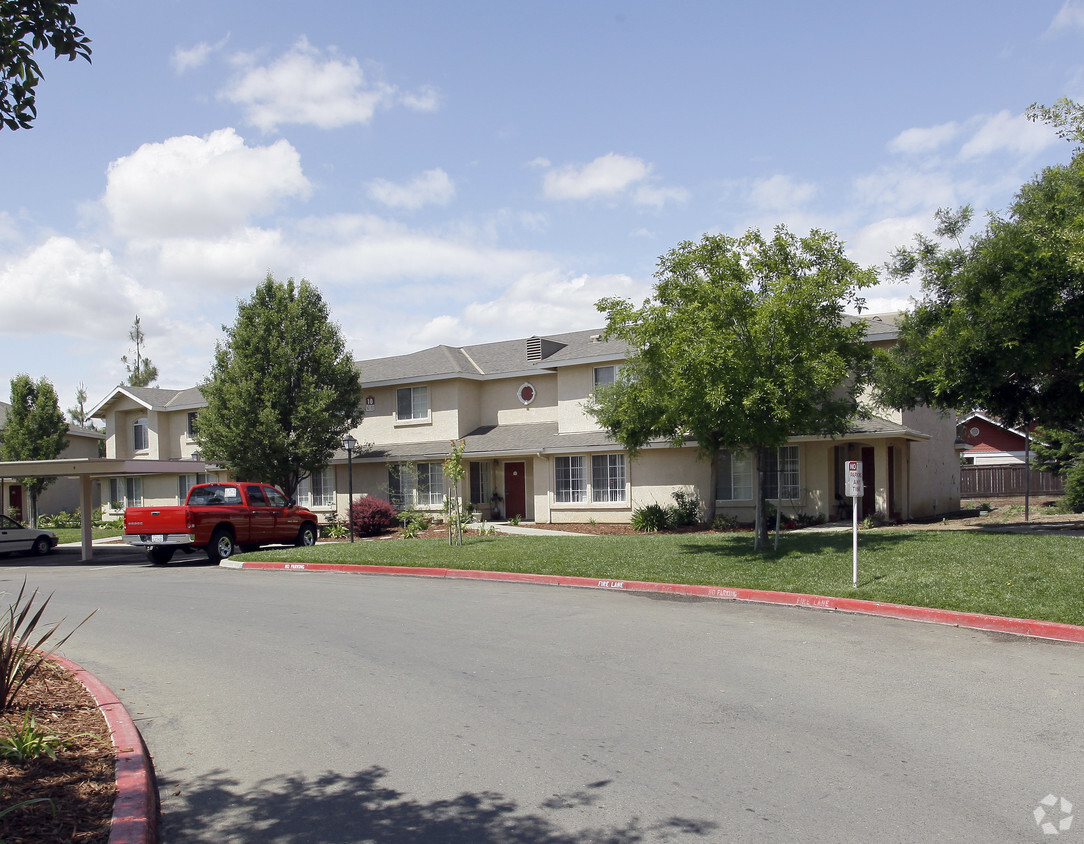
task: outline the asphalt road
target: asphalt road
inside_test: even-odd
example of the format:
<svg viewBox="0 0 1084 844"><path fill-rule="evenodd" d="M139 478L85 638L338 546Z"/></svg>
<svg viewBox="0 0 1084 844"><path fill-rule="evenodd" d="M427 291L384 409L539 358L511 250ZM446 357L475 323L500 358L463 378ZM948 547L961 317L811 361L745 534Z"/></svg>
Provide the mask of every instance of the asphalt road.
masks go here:
<svg viewBox="0 0 1084 844"><path fill-rule="evenodd" d="M305 842L1084 841L1084 647L936 626L810 610L527 585L332 574L231 571L193 562L152 568L138 555L100 555L84 566L71 551L41 560L0 560L0 589L16 590L23 579L54 595L50 617L74 620L99 610L62 650L120 694L154 755L163 809L162 842ZM1043 822L1077 821L1057 836L1043 834L1034 813L1041 808Z"/></svg>

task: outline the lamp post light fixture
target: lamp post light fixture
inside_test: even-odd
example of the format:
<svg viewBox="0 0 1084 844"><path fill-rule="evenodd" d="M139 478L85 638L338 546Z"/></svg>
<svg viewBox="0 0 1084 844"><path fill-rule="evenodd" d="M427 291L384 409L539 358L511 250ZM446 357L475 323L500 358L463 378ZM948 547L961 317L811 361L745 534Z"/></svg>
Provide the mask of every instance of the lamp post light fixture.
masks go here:
<svg viewBox="0 0 1084 844"><path fill-rule="evenodd" d="M353 499L352 453L357 444L356 440L349 432L343 437L342 444L347 453L348 461L348 496L349 500L348 509L349 530L350 542L354 543L354 525L352 504Z"/></svg>

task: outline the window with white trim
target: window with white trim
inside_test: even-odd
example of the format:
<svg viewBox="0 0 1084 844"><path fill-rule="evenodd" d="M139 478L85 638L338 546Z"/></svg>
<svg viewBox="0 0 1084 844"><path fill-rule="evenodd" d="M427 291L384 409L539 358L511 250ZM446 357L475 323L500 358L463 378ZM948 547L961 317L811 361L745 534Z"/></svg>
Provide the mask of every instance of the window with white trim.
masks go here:
<svg viewBox="0 0 1084 844"><path fill-rule="evenodd" d="M198 484L210 483L213 479L211 475L206 473L196 473L194 474L183 474L178 476L178 502L183 503L187 500L188 494L192 487Z"/></svg>
<svg viewBox="0 0 1084 844"><path fill-rule="evenodd" d="M488 506L491 502L493 488L492 483L492 467L490 462L474 461L469 464L470 502L477 506Z"/></svg>
<svg viewBox="0 0 1084 844"><path fill-rule="evenodd" d="M799 446L795 445L782 446L775 452L767 452L765 463L765 479L766 497L773 500L778 499L798 499L800 495L800 475Z"/></svg>
<svg viewBox="0 0 1084 844"><path fill-rule="evenodd" d="M403 463L388 466L388 494L389 500L397 509L408 508L414 506L417 482L416 473L412 464Z"/></svg>
<svg viewBox="0 0 1084 844"><path fill-rule="evenodd" d="M194 441L198 430L198 411L189 411L187 415L186 433L188 441Z"/></svg>
<svg viewBox="0 0 1084 844"><path fill-rule="evenodd" d="M575 503L587 501L587 484L585 462L584 456L560 456L554 458L555 472L555 500L559 503Z"/></svg>
<svg viewBox="0 0 1084 844"><path fill-rule="evenodd" d="M620 365L607 365L594 368L594 386L596 387L613 384L616 380L620 369Z"/></svg>
<svg viewBox="0 0 1084 844"><path fill-rule="evenodd" d="M716 500L722 501L753 500L754 481L753 462L751 451L721 451L718 457Z"/></svg>
<svg viewBox="0 0 1084 844"><path fill-rule="evenodd" d="M411 421L428 420L430 412L428 386L405 387L397 389L397 421Z"/></svg>
<svg viewBox="0 0 1084 844"><path fill-rule="evenodd" d="M135 420L133 427L133 451L143 451L149 449L148 421L146 417L142 417Z"/></svg>
<svg viewBox="0 0 1084 844"><path fill-rule="evenodd" d="M327 467L322 471L311 475L300 482L296 493L297 503L308 508L322 508L333 507L335 503L334 474L332 467Z"/></svg>
<svg viewBox="0 0 1084 844"><path fill-rule="evenodd" d="M624 454L602 454L592 456L592 472L591 495L593 501L603 503L616 503L626 501L626 467Z"/></svg>
<svg viewBox="0 0 1084 844"><path fill-rule="evenodd" d="M120 509L142 506L142 477L132 477L110 478L110 503Z"/></svg>
<svg viewBox="0 0 1084 844"><path fill-rule="evenodd" d="M444 500L444 479L442 463L417 463L417 501L419 506L436 507L443 506Z"/></svg>

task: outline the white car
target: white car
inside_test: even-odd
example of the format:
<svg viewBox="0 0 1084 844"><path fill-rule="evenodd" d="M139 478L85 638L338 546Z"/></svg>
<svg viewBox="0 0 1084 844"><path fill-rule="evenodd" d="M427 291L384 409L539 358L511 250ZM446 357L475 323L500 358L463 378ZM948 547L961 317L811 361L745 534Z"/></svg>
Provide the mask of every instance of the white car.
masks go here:
<svg viewBox="0 0 1084 844"><path fill-rule="evenodd" d="M29 552L39 556L47 554L58 544L58 538L56 534L50 531L25 527L6 515L0 515L0 554L11 553L25 553Z"/></svg>

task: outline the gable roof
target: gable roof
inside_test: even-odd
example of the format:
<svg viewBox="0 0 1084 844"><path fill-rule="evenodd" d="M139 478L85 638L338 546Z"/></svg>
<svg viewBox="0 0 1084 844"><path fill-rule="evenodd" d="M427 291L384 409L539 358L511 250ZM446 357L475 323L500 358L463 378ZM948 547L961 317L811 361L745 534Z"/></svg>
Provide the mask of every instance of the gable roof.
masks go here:
<svg viewBox="0 0 1084 844"><path fill-rule="evenodd" d="M159 411L198 409L207 405L199 389L195 387L177 390L151 387L138 387L127 385L120 385L88 413L89 418L104 418L104 413L110 405L122 397L130 399L148 410Z"/></svg>
<svg viewBox="0 0 1084 844"><path fill-rule="evenodd" d="M592 361L618 361L627 357L628 349L623 342L601 340L602 328L590 330L456 347L442 345L404 355L356 361L363 384L367 387L413 381L458 378L485 380L531 374L564 365Z"/></svg>

